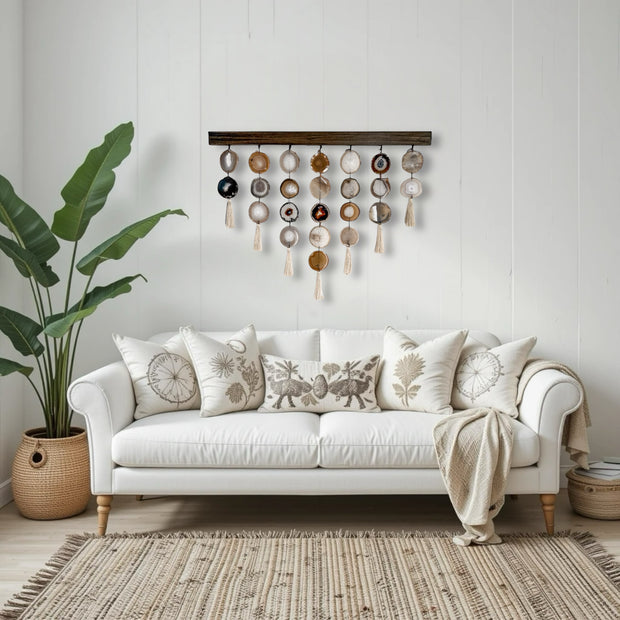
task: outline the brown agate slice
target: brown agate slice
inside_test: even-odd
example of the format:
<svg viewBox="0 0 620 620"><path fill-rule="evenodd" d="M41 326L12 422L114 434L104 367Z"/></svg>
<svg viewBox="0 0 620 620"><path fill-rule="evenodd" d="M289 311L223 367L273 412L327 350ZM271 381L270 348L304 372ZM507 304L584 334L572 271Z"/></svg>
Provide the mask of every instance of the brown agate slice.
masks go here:
<svg viewBox="0 0 620 620"><path fill-rule="evenodd" d="M328 256L322 250L318 250L313 252L309 257L308 262L310 267L315 271L321 271L326 268L329 262Z"/></svg>
<svg viewBox="0 0 620 620"><path fill-rule="evenodd" d="M413 174L417 172L422 168L424 159L422 154L414 149L410 149L403 155L402 160L402 168L407 172Z"/></svg>
<svg viewBox="0 0 620 620"><path fill-rule="evenodd" d="M359 207L353 202L348 202L343 204L340 210L340 216L343 220L348 222L356 220L359 217L360 211Z"/></svg>
<svg viewBox="0 0 620 620"><path fill-rule="evenodd" d="M269 168L270 163L269 158L266 154L260 151L255 151L250 155L249 160L249 166L252 171L257 174L261 174L267 171Z"/></svg>
<svg viewBox="0 0 620 620"><path fill-rule="evenodd" d="M320 174L327 171L329 167L330 162L326 154L321 151L312 156L310 164L313 171Z"/></svg>
<svg viewBox="0 0 620 620"><path fill-rule="evenodd" d="M379 201L374 203L370 208L369 213L369 217L371 221L377 224L385 223L389 221L391 217L391 208L385 203Z"/></svg>
<svg viewBox="0 0 620 620"><path fill-rule="evenodd" d="M347 199L353 198L358 195L360 191L360 187L359 183L356 179L352 178L347 178L342 181L340 192L342 196Z"/></svg>
<svg viewBox="0 0 620 620"><path fill-rule="evenodd" d="M292 198L296 196L299 192L299 186L297 182L293 179L285 179L280 186L280 191L282 195L286 198Z"/></svg>

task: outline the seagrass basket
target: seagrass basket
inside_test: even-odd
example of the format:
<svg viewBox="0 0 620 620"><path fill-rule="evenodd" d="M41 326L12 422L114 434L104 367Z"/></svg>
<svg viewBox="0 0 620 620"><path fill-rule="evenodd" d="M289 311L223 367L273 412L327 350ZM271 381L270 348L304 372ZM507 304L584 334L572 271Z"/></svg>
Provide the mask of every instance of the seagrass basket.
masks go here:
<svg viewBox="0 0 620 620"><path fill-rule="evenodd" d="M568 494L570 502L575 512L587 517L604 520L611 520L620 519L620 480L609 481L597 479L575 473L574 468L566 473L568 480Z"/></svg>
<svg viewBox="0 0 620 620"><path fill-rule="evenodd" d="M66 438L54 439L45 438L45 428L32 429L24 432L13 462L12 475L12 484L14 500L21 514L28 519L45 520L66 518L83 512L86 508L91 495L90 490L89 455L85 429L71 427L72 435Z"/></svg>

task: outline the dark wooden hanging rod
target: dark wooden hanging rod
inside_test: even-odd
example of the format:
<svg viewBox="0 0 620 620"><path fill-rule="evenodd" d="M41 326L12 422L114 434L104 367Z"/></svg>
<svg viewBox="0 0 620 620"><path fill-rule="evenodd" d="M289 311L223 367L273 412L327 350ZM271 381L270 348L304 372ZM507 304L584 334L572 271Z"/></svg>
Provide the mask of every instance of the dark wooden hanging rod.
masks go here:
<svg viewBox="0 0 620 620"><path fill-rule="evenodd" d="M426 131L314 131L259 131L255 132L209 132L209 145L237 145L241 144L256 145L372 145L378 146L385 145L430 145L432 140L432 131Z"/></svg>

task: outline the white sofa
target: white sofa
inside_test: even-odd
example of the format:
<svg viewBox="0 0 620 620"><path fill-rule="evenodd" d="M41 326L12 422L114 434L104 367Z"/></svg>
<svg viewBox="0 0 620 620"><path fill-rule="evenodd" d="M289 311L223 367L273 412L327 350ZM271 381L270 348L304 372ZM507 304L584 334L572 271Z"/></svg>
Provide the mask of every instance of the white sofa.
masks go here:
<svg viewBox="0 0 620 620"><path fill-rule="evenodd" d="M440 494L446 493L434 451L432 429L440 415L419 412L387 411L376 413L337 411L320 414L304 412L259 413L253 410L212 417L200 417L199 411L168 412L134 420L135 401L131 378L122 360L94 371L72 382L67 395L72 409L85 416L89 442L92 492L98 497L98 534L105 534L113 495L206 495L245 494L249 495ZM554 501L559 488L560 437L565 418L581 404L583 393L577 381L553 369L539 372L528 383L519 410L519 417L513 421L514 435L513 462L506 489L507 494L540 494L548 533L552 533ZM348 330L320 329L257 333L261 352L293 359L338 360L357 358L382 352L383 330ZM441 330L404 330L405 334L420 343L448 332ZM491 333L471 331L468 337L493 348L500 341ZM226 332L204 332L215 339L225 341L233 334ZM173 333L163 333L151 339L163 344Z"/></svg>

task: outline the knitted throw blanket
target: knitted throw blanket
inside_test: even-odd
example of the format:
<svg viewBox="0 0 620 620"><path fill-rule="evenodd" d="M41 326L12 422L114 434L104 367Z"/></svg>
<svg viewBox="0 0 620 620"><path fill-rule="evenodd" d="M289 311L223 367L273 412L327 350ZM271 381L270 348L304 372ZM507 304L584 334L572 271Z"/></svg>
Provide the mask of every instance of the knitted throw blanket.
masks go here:
<svg viewBox="0 0 620 620"><path fill-rule="evenodd" d="M548 369L558 370L573 378L580 384L583 394L583 400L579 407L569 415L564 425L562 439L562 444L566 449L571 459L584 469L589 469L588 456L590 451L587 433L587 428L591 426L589 410L585 389L581 380L570 368L560 362L538 359L532 359L527 362L521 375L517 393L517 406L521 402L526 385L537 372Z"/></svg>
<svg viewBox="0 0 620 620"><path fill-rule="evenodd" d="M453 538L454 543L463 546L472 544L495 544L503 542L494 530L493 518L498 514L503 505L507 477L511 466L513 434L509 416L495 409L487 408L477 408L463 411L446 416L436 424L433 431L439 467L451 501L466 533Z"/></svg>

